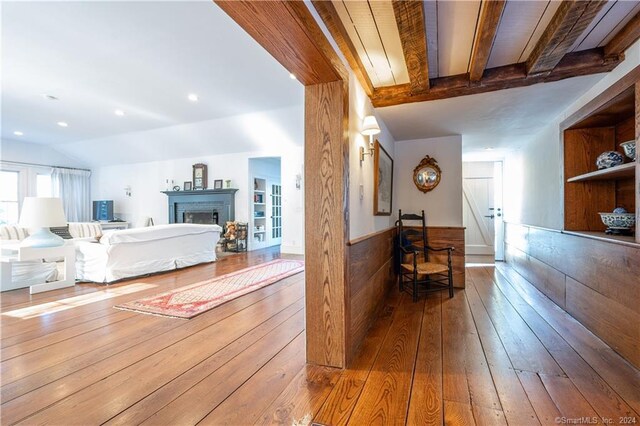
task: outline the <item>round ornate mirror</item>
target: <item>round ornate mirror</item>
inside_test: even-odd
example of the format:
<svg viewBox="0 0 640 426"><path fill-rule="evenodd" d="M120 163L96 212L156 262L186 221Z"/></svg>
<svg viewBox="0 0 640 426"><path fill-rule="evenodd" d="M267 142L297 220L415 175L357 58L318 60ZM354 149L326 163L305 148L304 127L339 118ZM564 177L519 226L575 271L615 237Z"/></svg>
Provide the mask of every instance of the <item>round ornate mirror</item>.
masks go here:
<svg viewBox="0 0 640 426"><path fill-rule="evenodd" d="M422 160L414 170L413 178L416 186L419 190L426 193L434 189L439 183L441 179L441 170L435 159L427 155Z"/></svg>

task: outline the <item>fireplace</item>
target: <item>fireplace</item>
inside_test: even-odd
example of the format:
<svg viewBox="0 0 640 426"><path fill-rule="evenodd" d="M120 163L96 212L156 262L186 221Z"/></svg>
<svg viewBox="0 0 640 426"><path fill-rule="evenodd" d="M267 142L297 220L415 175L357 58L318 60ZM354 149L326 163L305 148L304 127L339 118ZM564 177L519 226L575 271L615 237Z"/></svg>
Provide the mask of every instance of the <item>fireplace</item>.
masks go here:
<svg viewBox="0 0 640 426"><path fill-rule="evenodd" d="M215 210L210 211L185 211L183 214L183 223L204 224L219 224L219 213Z"/></svg>
<svg viewBox="0 0 640 426"><path fill-rule="evenodd" d="M217 224L224 227L227 221L235 221L235 194L238 189L220 189L218 190L169 191L164 192L168 197L168 215L169 223L186 223L209 224Z"/></svg>

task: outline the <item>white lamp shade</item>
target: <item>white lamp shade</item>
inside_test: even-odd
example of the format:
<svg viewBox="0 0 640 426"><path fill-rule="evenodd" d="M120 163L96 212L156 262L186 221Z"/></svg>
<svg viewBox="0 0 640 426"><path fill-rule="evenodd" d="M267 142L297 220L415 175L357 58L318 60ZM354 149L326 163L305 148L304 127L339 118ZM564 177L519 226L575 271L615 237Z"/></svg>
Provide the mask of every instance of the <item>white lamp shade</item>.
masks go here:
<svg viewBox="0 0 640 426"><path fill-rule="evenodd" d="M366 135L375 135L380 133L381 131L376 119L373 115L364 117L363 126L361 134Z"/></svg>
<svg viewBox="0 0 640 426"><path fill-rule="evenodd" d="M61 198L43 197L25 197L23 203L19 223L21 227L30 228L45 228L63 226L67 224L62 202Z"/></svg>

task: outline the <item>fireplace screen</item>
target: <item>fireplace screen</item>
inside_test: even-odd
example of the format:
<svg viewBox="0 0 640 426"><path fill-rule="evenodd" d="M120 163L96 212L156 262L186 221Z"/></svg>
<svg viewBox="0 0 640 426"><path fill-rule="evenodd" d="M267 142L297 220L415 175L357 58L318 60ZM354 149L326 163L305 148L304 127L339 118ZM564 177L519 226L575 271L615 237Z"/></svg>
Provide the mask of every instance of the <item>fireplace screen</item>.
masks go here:
<svg viewBox="0 0 640 426"><path fill-rule="evenodd" d="M201 212L190 212L188 211L183 213L183 223L204 224L218 224L218 212L214 210L215 211Z"/></svg>

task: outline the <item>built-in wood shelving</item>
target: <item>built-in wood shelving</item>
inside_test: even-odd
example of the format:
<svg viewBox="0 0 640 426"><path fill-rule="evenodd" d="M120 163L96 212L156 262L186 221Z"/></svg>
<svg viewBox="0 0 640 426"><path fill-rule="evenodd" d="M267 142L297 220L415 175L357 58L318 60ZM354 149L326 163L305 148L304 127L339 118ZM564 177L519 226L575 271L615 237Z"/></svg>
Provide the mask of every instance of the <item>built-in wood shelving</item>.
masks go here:
<svg viewBox="0 0 640 426"><path fill-rule="evenodd" d="M635 175L635 163L629 163L617 166L592 172L573 177L567 180L568 183L575 182L602 180L614 180L632 177Z"/></svg>

